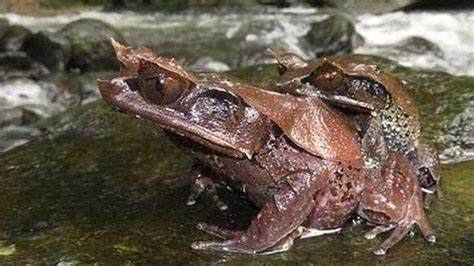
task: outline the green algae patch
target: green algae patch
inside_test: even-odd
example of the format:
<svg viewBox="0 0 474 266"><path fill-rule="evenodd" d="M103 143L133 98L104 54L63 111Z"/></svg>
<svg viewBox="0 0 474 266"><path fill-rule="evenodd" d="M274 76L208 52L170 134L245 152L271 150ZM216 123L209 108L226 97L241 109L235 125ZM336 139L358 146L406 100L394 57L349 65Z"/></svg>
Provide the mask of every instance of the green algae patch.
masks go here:
<svg viewBox="0 0 474 266"><path fill-rule="evenodd" d="M14 244L10 245L5 245L5 243L1 242L0 243L0 256L8 256L12 255L16 252L16 248Z"/></svg>

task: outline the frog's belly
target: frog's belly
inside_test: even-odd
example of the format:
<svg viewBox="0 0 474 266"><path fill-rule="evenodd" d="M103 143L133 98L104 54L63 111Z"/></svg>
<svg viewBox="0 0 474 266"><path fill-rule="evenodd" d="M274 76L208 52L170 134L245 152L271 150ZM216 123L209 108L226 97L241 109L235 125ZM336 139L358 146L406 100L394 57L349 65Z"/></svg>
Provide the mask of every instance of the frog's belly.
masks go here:
<svg viewBox="0 0 474 266"><path fill-rule="evenodd" d="M359 202L363 184L361 183L362 176L362 172L361 168L342 164L340 165L328 163L330 174L329 182L318 191L314 197L316 204L313 211L304 225L307 228L324 230L337 228L341 226L350 218L355 214Z"/></svg>

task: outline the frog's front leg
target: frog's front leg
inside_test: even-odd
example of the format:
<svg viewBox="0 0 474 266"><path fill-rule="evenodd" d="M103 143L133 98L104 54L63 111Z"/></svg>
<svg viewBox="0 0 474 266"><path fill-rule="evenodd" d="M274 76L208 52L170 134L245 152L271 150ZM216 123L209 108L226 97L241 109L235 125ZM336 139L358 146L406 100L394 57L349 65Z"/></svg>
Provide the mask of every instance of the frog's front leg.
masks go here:
<svg viewBox="0 0 474 266"><path fill-rule="evenodd" d="M412 227L417 224L425 238L430 242L435 242L436 238L434 233L429 224L423 208L423 198L420 185L413 172L410 164L407 159L396 153L391 153L383 169L380 177L367 179L365 187L366 188L359 207L359 213L369 220L380 224L365 235L369 239L375 238L376 235L389 230L394 229L389 238L384 241L373 253L377 255L384 255L386 251L402 240Z"/></svg>
<svg viewBox="0 0 474 266"><path fill-rule="evenodd" d="M208 195L211 199L215 203L219 210L224 211L228 209L228 207L225 203L220 200L217 191L215 183L213 179L209 177L209 174L201 166L195 165L192 171L195 178L193 184L191 188L191 192L186 203L189 206L195 204L198 197L204 192Z"/></svg>
<svg viewBox="0 0 474 266"><path fill-rule="evenodd" d="M313 196L317 190L317 185L309 183L304 189L298 190L289 185L285 185L274 195L273 199L265 204L251 224L245 231L235 231L221 230L214 227L207 226L204 230L210 233L224 238L230 236L232 237L226 241L194 242L191 248L202 250L211 250L235 252L253 254L267 250L274 247L271 252L287 250L292 246L294 236L292 234L306 219L311 212L315 205ZM298 173L296 177L305 180L311 180L308 173Z"/></svg>
<svg viewBox="0 0 474 266"><path fill-rule="evenodd" d="M419 227L421 232L426 240L432 243L436 243L436 237L434 232L430 226L428 222L427 218L424 212L421 189L420 188L418 182L414 182L415 190L416 190L411 197L407 207L406 214L404 218L396 225L394 230L388 239L387 239L380 245L378 249L374 250L374 254L379 255L384 255L388 249L389 249L404 238L404 237L416 223Z"/></svg>

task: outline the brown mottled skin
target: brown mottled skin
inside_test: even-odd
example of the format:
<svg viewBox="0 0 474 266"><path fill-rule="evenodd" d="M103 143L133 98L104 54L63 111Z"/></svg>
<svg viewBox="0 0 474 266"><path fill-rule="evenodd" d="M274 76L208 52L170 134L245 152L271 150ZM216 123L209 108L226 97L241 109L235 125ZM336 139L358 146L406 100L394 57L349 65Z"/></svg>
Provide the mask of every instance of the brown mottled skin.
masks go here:
<svg viewBox="0 0 474 266"><path fill-rule="evenodd" d="M432 193L436 192L440 196L441 191L439 187L441 176L439 165L438 155L432 146L421 139L419 117L415 107L408 94L404 83L398 79L381 71L377 66L364 64L340 57L333 57L326 59L321 63L307 63L297 55L289 53L275 55L279 64L278 69L281 76L279 82L270 89L298 95L316 96L322 98L328 103L336 107L345 114L350 116L361 137L361 143L364 154L382 165L386 159L389 151L401 153L409 160L425 192ZM427 196L425 206L428 207L431 197Z"/></svg>
<svg viewBox="0 0 474 266"><path fill-rule="evenodd" d="M231 231L200 223L197 228L224 239L222 241L194 242L192 248L253 254L285 251L291 247L295 238L312 236L316 230L337 229L361 208L371 208L371 201L360 204L366 195L377 195L378 185L365 192L364 187L373 180L367 177L380 176L380 171L363 169L362 155L355 131L343 117L316 98L307 99L266 91L237 81L212 77L201 80L186 72L172 60L158 56L146 48L129 48L113 42L119 60L122 64L122 72L99 79L99 88L104 100L115 109L141 117L152 122L163 129L177 145L188 149L200 163L195 167L196 177L188 202L192 206L202 192L206 191L223 211L227 206L217 198L215 182L225 182L240 190L261 209L246 231ZM407 203L398 204L398 198L394 198L394 204L401 208L406 208ZM423 216L423 210L416 210L415 216Z"/></svg>

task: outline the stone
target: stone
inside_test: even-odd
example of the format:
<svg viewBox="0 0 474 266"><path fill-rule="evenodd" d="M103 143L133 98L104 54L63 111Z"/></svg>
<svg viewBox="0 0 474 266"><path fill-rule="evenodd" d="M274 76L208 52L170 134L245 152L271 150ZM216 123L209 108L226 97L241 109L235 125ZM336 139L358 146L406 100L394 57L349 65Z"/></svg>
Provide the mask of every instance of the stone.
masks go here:
<svg viewBox="0 0 474 266"><path fill-rule="evenodd" d="M356 45L360 45L360 41L353 24L350 20L341 15L336 14L330 16L322 21L312 23L309 31L304 38L306 42L307 49L313 53L315 57L321 57L330 55L351 53Z"/></svg>
<svg viewBox="0 0 474 266"><path fill-rule="evenodd" d="M65 50L66 63L65 64L66 69L77 69L82 72L100 70L109 70L119 68L118 62L115 58L115 54L110 42L110 37L122 43L126 43L120 32L110 25L99 20L93 19L80 19L70 23L65 26L57 33L57 37L64 39L67 46Z"/></svg>
<svg viewBox="0 0 474 266"><path fill-rule="evenodd" d="M422 1L423 0L321 0L323 2L340 9L352 12L361 13L383 13L392 11L397 10L402 8ZM317 1L310 0L310 2L321 2L320 0L315 0Z"/></svg>
<svg viewBox="0 0 474 266"><path fill-rule="evenodd" d="M14 52L21 51L24 41L31 34L30 30L22 26L18 25L11 25L3 29L3 34L0 28L0 52Z"/></svg>
<svg viewBox="0 0 474 266"><path fill-rule="evenodd" d="M60 71L64 70L64 65L65 57L64 53L65 48L63 44L59 40L55 40L51 37L42 32L35 33L37 34L32 34L25 39L22 48L30 57L46 66L49 70L53 72Z"/></svg>
<svg viewBox="0 0 474 266"><path fill-rule="evenodd" d="M229 210L224 213L213 207L208 198L202 197L191 208L185 204L191 185L190 170L194 161L188 153L172 144L164 132L149 122L115 112L99 100L62 113L43 122L41 128L43 135L0 155L0 249L7 250L0 253L0 264L42 263L113 264L178 265L193 263L200 264L217 264L223 261L234 264L297 264L315 262L325 265L340 264L342 260L361 265L372 265L376 258L369 251L380 244L362 239L370 227L360 222L346 225L340 234L324 236L297 242L288 253L263 256L245 256L216 252L200 252L190 249L192 241L216 239L194 228L199 221L232 229L245 228L257 211L237 194L223 189L219 191L222 200L229 204ZM474 165L473 161L442 166L446 177L443 181L444 200L436 202L429 211L430 222L442 240L432 245L421 239L404 239L386 257L392 264L472 264L472 234L474 227L474 180L472 176ZM410 90L420 110L426 139L432 140L445 133L445 123L452 120L466 109L474 82L473 77L459 77L439 72L416 70L400 66L392 61L378 57L357 55L350 57L378 65L384 70L410 81ZM236 70L230 73L248 81L263 84L274 81L278 76L275 65L261 65Z"/></svg>
<svg viewBox="0 0 474 266"><path fill-rule="evenodd" d="M4 53L0 53L0 80L4 80L13 78L22 77L37 79L45 78L46 76L50 74L49 70L45 66L30 58L29 56L22 52L6 52Z"/></svg>

